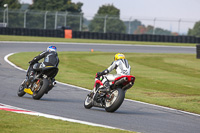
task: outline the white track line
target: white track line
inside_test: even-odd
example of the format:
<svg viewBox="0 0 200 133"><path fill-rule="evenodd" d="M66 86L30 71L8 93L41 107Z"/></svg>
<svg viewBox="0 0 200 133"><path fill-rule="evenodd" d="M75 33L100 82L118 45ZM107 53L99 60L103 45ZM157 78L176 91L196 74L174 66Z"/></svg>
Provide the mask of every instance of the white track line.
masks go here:
<svg viewBox="0 0 200 133"><path fill-rule="evenodd" d="M4 60L12 66L22 71L26 71L25 72L27 71L17 66L8 60L8 57L16 53L11 53L7 55L4 57Z"/></svg>
<svg viewBox="0 0 200 133"><path fill-rule="evenodd" d="M60 120L71 122L73 122L83 124L94 126L108 128L113 129L117 129L124 130L124 129L113 127L105 125L93 123L79 120L72 119L58 116L46 114L42 113L29 110L27 110L25 109L12 106L0 103L0 110L4 110L13 112L18 113L26 114L31 115L40 116L44 117L49 118Z"/></svg>
<svg viewBox="0 0 200 133"><path fill-rule="evenodd" d="M161 108L173 111L180 112L186 114L200 117L200 115L198 114L188 112L175 109L167 107L156 105L147 103L134 100L128 99L124 99L127 101L138 103L139 103L152 106ZM8 60L8 57L14 54L15 53L11 53L7 55L4 57L4 59L5 61L14 67L20 70L25 71L27 71L23 69L19 67L18 67L14 64ZM59 82L57 83L64 85L76 88L87 91L91 91L85 88L81 87L80 87L73 85L68 84L56 81Z"/></svg>

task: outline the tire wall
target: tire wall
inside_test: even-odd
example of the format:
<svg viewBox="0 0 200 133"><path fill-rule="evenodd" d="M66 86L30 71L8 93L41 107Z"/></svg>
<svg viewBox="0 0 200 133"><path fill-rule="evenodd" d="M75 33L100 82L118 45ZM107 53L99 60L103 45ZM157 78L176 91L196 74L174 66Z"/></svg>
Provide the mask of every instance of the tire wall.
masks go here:
<svg viewBox="0 0 200 133"><path fill-rule="evenodd" d="M131 41L135 41L154 42L162 42L181 43L200 43L200 37L188 36L178 36L160 35L142 34L128 34L110 33L106 33L88 32L76 31L72 31L72 38L83 39L91 39L110 40ZM16 28L0 27L0 35L12 35L29 36L48 37L52 37L65 38L65 30L64 28L58 29L36 29L20 28Z"/></svg>

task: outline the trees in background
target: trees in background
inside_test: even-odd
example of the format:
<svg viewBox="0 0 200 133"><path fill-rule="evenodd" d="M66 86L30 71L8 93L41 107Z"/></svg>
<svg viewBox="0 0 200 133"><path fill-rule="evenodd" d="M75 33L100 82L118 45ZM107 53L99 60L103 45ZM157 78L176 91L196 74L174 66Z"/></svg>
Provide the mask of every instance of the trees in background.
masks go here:
<svg viewBox="0 0 200 133"><path fill-rule="evenodd" d="M136 19L135 20L129 21L124 21L124 23L126 27L126 33L133 34L136 29L137 31L138 26L141 26L142 24L142 22Z"/></svg>
<svg viewBox="0 0 200 133"><path fill-rule="evenodd" d="M147 26L143 25L141 21L137 20L131 21L130 22L128 21L122 22L124 21L120 20L120 10L113 6L108 4L109 5L104 5L99 8L97 13L91 21L89 25L89 31L93 32L97 32L116 33L121 33L140 34L153 34L168 35L172 35L172 33L170 31L162 29L163 28L155 28L154 30L154 27L149 25Z"/></svg>
<svg viewBox="0 0 200 133"><path fill-rule="evenodd" d="M8 4L10 10L11 9L20 9L21 5L18 0L0 0L0 7L4 7L4 4Z"/></svg>
<svg viewBox="0 0 200 133"><path fill-rule="evenodd" d="M108 4L109 5L104 5L99 8L97 13L91 21L89 25L89 31L94 32L98 32L115 33L124 33L126 32L126 28L125 25L121 19L120 21L120 10L113 6Z"/></svg>
<svg viewBox="0 0 200 133"><path fill-rule="evenodd" d="M88 20L83 17L82 9L83 3L79 2L77 3L71 2L74 0L33 0L33 4L29 5L29 9L25 8L22 9L23 6L20 4L19 0L0 0L0 18L1 22L7 23L7 11L9 12L8 17L9 18L8 23L8 27L31 28L38 28L44 29L45 26L47 30L48 29L53 29L58 28L55 26L68 26L72 28L72 30L78 31L78 30L82 29L82 31L98 32L115 33L143 34L149 34L172 35L178 35L178 33L172 33L171 31L160 28L156 28L150 25L146 26L139 20L125 21L123 22L120 18L120 10L113 5L102 5L98 10L92 20ZM188 30L188 36L195 36L200 37L200 21L195 23L193 28ZM8 4L9 11L5 9L4 4ZM19 8L21 10L15 10ZM46 26L44 25L46 20Z"/></svg>
<svg viewBox="0 0 200 133"><path fill-rule="evenodd" d="M197 22L196 22L193 28L194 29L189 29L188 31L188 35L191 36L193 36L200 37L200 21L199 21Z"/></svg>
<svg viewBox="0 0 200 133"><path fill-rule="evenodd" d="M29 6L28 10L24 11L25 10L12 10L15 9L20 9L21 5L18 0L1 0L0 3L1 8L2 8L4 4L8 4L9 12L9 27L18 27L22 28L24 27L42 29L46 26L46 29L54 29L58 27L59 26L68 26L72 28L74 30L79 30L80 22L80 17L84 16L81 14L82 10L83 3L77 2L79 3L74 3L70 0L33 0L33 4ZM5 9L1 10L3 11L0 10L1 11L3 15L0 15L0 18L2 21L5 13Z"/></svg>
<svg viewBox="0 0 200 133"><path fill-rule="evenodd" d="M165 30L161 28L155 28L154 30L154 27L150 25L147 26L147 27L143 25L139 25L141 26L138 26L136 30L135 29L134 34L149 34L164 35L172 35L173 33L171 31Z"/></svg>
<svg viewBox="0 0 200 133"><path fill-rule="evenodd" d="M20 16L19 14L14 14L17 12L13 12L13 14L10 14L11 10L10 12L10 9L14 10L12 9L20 9L21 5L18 0L0 0L0 6L2 10L0 10L1 11L0 16L0 21L1 19L3 23L10 27L17 27L18 25L22 25L22 21L21 23L17 18L21 17ZM7 7L6 7L3 5L7 4Z"/></svg>
<svg viewBox="0 0 200 133"><path fill-rule="evenodd" d="M47 22L46 27L49 28L55 28L55 19L57 19L57 25L61 26L65 26L69 27L74 30L79 30L80 24L80 17L82 17L81 15L83 3L79 2L78 3L74 3L70 0L34 0L32 5L28 8L31 9L36 10L49 11L47 12L46 13L46 18ZM35 23L37 22L30 21L30 23ZM41 17L44 18L44 15ZM65 24L66 21L66 26ZM60 14L59 12L60 10ZM82 20L83 22L83 19Z"/></svg>
<svg viewBox="0 0 200 133"><path fill-rule="evenodd" d="M64 11L76 13L81 13L82 11L82 9L81 9L83 5L83 3L79 2L78 3L74 3L70 0L34 0L32 5L28 8L31 9L39 10L48 11Z"/></svg>

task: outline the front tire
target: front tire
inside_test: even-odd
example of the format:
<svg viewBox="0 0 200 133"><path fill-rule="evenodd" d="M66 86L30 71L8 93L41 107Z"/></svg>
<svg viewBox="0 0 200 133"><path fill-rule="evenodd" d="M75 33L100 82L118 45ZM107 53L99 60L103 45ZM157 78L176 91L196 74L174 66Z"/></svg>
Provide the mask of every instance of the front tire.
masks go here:
<svg viewBox="0 0 200 133"><path fill-rule="evenodd" d="M93 99L89 96L87 96L84 103L84 107L87 109L88 109L92 108L93 104Z"/></svg>
<svg viewBox="0 0 200 133"><path fill-rule="evenodd" d="M115 90L111 93L110 97L111 95L111 98L110 99L106 99L105 102L105 110L108 112L114 112L120 107L124 100L125 96L125 92L120 88L119 88Z"/></svg>
<svg viewBox="0 0 200 133"><path fill-rule="evenodd" d="M33 92L33 96L32 94L33 99L38 100L44 95L48 88L49 84L48 80L44 78L42 82L41 84L40 82L40 86L38 90Z"/></svg>
<svg viewBox="0 0 200 133"><path fill-rule="evenodd" d="M25 95L27 93L24 92L24 88L25 80L24 80L21 85L20 85L17 93L19 97L21 97Z"/></svg>

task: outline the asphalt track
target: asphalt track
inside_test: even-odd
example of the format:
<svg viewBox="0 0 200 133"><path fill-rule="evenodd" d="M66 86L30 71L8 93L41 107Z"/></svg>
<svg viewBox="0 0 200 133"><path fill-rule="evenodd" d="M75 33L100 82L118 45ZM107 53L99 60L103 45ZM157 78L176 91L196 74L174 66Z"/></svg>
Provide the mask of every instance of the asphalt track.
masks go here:
<svg viewBox="0 0 200 133"><path fill-rule="evenodd" d="M4 57L10 53L28 51L41 51L45 49L48 45L55 44L53 43L40 43L0 42L0 103L6 104L30 110L53 115L84 121L116 127L123 129L140 132L147 133L200 133L200 115L195 115L180 111L142 103L129 100L125 100L121 107L114 113L107 113L104 109L98 108L93 108L89 110L85 109L83 105L84 100L88 92L79 88L65 85L59 84L48 94L43 96L41 100L33 100L30 95L26 94L23 98L18 97L16 93L19 85L25 77L25 72L19 70L10 65L4 61ZM134 45L121 45L83 44L56 43L56 45L59 51L90 51L90 49L94 49L95 51L118 52L152 53L186 53L195 54L195 48L187 47L144 46Z"/></svg>

